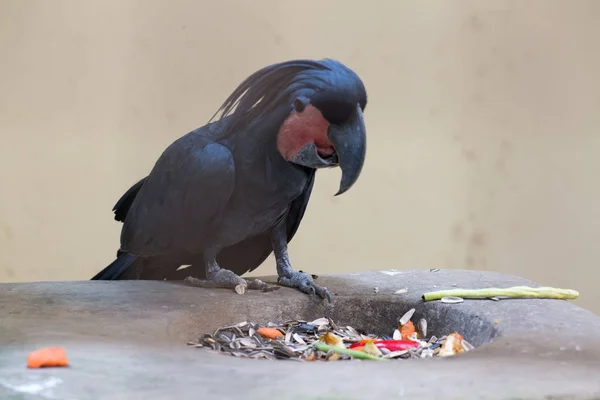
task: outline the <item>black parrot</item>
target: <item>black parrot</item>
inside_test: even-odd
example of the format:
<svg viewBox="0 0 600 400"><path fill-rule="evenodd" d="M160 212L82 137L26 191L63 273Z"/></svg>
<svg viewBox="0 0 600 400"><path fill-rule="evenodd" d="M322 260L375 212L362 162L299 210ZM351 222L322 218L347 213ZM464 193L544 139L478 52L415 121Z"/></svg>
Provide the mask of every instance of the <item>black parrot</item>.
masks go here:
<svg viewBox="0 0 600 400"><path fill-rule="evenodd" d="M250 76L237 87L206 125L190 132L172 143L159 158L149 175L132 186L114 206L115 219L122 222L121 243L116 259L91 280L117 280L130 279L173 280L191 276L213 282L216 286L231 288L248 283L239 276L257 268L274 251L280 284L331 300L329 291L315 284L310 275L292 269L286 247L295 234L302 219L312 191L316 169L339 166L343 172L338 195L347 191L358 179L365 159L366 137L363 114L367 101L366 89L358 75L337 60L293 60L264 67ZM220 111L222 117L213 121ZM178 269L183 265L191 265L185 269Z"/></svg>

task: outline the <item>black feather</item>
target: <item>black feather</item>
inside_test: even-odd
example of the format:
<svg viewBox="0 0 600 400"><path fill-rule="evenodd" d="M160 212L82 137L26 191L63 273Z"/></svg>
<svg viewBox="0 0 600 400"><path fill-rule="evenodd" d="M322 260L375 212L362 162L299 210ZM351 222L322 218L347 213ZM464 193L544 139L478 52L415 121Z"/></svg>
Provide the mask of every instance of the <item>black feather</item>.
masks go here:
<svg viewBox="0 0 600 400"><path fill-rule="evenodd" d="M145 181L146 181L147 177L142 179L135 184L129 189L125 192L115 205L112 210L115 215L114 219L120 222L124 222L127 214L134 200Z"/></svg>
<svg viewBox="0 0 600 400"><path fill-rule="evenodd" d="M92 278L90 280L118 280L132 265L136 260L137 256L126 253L121 252L119 256L110 264Z"/></svg>

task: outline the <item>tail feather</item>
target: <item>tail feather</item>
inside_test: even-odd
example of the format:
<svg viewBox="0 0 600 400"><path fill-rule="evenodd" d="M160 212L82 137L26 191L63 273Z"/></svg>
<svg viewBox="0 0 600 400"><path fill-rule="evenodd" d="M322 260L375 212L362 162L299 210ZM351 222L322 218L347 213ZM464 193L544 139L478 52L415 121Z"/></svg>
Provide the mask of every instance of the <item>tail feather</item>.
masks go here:
<svg viewBox="0 0 600 400"><path fill-rule="evenodd" d="M126 253L121 252L115 260L92 278L90 280L118 280L131 268L133 263L137 260L137 256Z"/></svg>

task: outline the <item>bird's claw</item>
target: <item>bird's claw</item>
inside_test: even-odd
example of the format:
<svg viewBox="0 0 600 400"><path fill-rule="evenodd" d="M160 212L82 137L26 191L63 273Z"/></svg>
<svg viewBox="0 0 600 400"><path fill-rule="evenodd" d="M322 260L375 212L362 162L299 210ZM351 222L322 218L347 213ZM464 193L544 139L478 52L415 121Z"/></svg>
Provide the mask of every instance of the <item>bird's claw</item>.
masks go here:
<svg viewBox="0 0 600 400"><path fill-rule="evenodd" d="M210 276L208 280L214 283L216 287L225 288L235 288L239 286L247 287L248 285L247 281L231 271L226 269L220 269Z"/></svg>
<svg viewBox="0 0 600 400"><path fill-rule="evenodd" d="M331 304L332 300L332 296L326 287L322 287L314 283L313 278L309 275L301 271L297 272L293 272L290 277L282 276L278 277L278 282L282 285L293 288L295 288L306 294L311 295L317 295L324 300L326 298Z"/></svg>

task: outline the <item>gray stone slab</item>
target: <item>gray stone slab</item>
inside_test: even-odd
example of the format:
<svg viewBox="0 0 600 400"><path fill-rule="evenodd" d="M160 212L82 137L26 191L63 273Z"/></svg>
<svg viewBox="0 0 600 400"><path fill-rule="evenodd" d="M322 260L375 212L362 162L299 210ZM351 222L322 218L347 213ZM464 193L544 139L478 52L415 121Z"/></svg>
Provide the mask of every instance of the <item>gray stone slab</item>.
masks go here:
<svg viewBox="0 0 600 400"><path fill-rule="evenodd" d="M323 399L420 398L451 399L517 399L600 398L600 318L566 301L554 300L467 300L459 305L422 301L421 294L426 291L452 288L454 284L464 288L500 287L535 284L521 278L489 272L442 270L437 272L423 271L396 271L393 276L378 271L320 277L318 281L335 293L332 306L288 288L269 293L251 291L242 296L230 291L187 287L177 283L142 281L105 282L99 281L0 284L0 394L3 398L44 399L225 399L232 398ZM457 330L478 347L475 351L444 359L406 360L386 363L362 361L323 363L306 363L240 359L187 347L186 342L226 324L247 320L262 322L300 318L308 320L326 315L341 323L381 333L389 333L398 317L411 307L417 308L416 317L425 316L433 333L441 335ZM26 353L43 346L65 346L71 362L71 368L29 370L25 367ZM392 294L400 288L408 288L408 294ZM275 277L262 278L273 282Z"/></svg>

